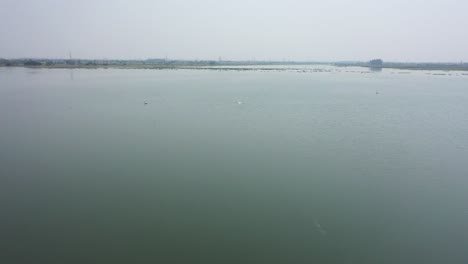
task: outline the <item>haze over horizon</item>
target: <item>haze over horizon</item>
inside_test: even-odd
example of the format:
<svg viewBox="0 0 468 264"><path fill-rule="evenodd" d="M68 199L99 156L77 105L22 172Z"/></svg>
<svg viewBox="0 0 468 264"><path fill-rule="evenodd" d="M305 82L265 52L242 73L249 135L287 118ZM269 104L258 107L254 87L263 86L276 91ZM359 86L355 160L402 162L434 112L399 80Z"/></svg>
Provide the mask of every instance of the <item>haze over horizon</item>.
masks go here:
<svg viewBox="0 0 468 264"><path fill-rule="evenodd" d="M464 32L468 25L466 14L468 3L454 0L378 1L363 0L349 1L340 0L320 1L295 0L289 1L246 0L230 1L201 0L197 1L103 0L62 1L0 0L0 16L2 20L0 27L0 58L40 57L45 58L67 58L70 50L74 58L89 59L137 59L156 58L216 60L220 57L225 60L279 60L310 61L364 61L375 58L381 58L386 61L415 62L453 62L468 61L468 35Z"/></svg>

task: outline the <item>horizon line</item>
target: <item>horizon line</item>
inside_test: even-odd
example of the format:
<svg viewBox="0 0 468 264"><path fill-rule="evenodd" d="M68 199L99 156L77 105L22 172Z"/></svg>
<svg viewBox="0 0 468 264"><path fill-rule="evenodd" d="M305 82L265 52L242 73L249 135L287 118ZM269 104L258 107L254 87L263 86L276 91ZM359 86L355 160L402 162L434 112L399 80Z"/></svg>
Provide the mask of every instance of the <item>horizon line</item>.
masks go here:
<svg viewBox="0 0 468 264"><path fill-rule="evenodd" d="M77 61L81 60L84 61L146 61L150 60L169 61L201 62L243 62L249 62L278 63L323 63L366 63L373 59L365 60L333 60L335 61L327 60L292 60L288 59L276 60L259 60L253 59L247 60L213 59L196 59L156 58L134 59L130 59L100 58L102 59L96 58L91 59L87 58L64 58L56 57L58 58L42 57L20 57L10 58L0 57L0 59L5 60L59 60L68 61L72 60ZM383 60L384 63L399 63L403 64L422 63L446 63L461 64L465 64L464 60L456 61L387 61Z"/></svg>

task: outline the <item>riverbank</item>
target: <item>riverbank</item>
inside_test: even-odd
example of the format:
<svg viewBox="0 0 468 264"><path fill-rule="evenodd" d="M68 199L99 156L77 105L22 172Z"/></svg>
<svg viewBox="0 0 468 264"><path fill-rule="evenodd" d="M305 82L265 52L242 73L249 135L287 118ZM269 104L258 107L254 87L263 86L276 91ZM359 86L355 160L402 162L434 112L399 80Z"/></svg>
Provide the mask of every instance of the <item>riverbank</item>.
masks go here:
<svg viewBox="0 0 468 264"><path fill-rule="evenodd" d="M176 70L181 69L213 70L222 70L245 71L257 70L270 71L281 71L290 69L292 68L276 67L281 65L279 64L217 64L213 65L209 64L130 64L117 63L113 64L52 64L30 65L0 65L0 67L17 67L41 69L151 69L158 70L171 69ZM468 65L455 65L433 64L428 65L410 64L404 64L384 65L376 67L370 67L366 65L354 64L335 64L331 63L329 64L285 64L280 66L290 66L293 68L300 65L302 66L307 65L311 66L316 65L324 65L335 66L340 68L353 67L358 67L367 68L376 71L384 69L415 70L444 71L468 71Z"/></svg>
<svg viewBox="0 0 468 264"><path fill-rule="evenodd" d="M376 66L372 66L362 63L348 63L350 64L342 63L335 63L334 66L341 67L363 67L377 70L386 69L414 70L423 70L446 71L468 71L468 64L453 64L431 63L386 63L382 65Z"/></svg>

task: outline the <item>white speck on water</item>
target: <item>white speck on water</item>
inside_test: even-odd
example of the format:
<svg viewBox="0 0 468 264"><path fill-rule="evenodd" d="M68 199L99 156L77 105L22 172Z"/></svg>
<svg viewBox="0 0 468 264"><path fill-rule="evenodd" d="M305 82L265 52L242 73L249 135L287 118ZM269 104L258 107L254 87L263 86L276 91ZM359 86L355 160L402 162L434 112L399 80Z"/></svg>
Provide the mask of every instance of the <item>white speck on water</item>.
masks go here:
<svg viewBox="0 0 468 264"><path fill-rule="evenodd" d="M323 228L317 220L314 220L314 224L316 228L316 230L324 236L327 235L327 231Z"/></svg>

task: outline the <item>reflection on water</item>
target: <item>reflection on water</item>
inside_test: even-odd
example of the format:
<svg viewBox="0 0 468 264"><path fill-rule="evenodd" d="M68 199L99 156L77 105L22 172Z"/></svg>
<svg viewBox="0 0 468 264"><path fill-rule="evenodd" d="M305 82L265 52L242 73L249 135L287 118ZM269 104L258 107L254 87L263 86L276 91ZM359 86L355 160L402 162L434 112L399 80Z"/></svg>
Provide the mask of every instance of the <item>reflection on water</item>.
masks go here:
<svg viewBox="0 0 468 264"><path fill-rule="evenodd" d="M0 69L0 161L2 216L0 223L1 263L108 263L112 262L193 263L467 263L466 240L468 233L467 193L468 109L467 75L439 76L414 71L409 74L394 74L394 70L384 70L378 74L361 74L363 69L310 66L297 69L286 66L281 71L145 70L37 70L32 76L27 69Z"/></svg>
<svg viewBox="0 0 468 264"><path fill-rule="evenodd" d="M382 68L380 67L369 67L370 71L375 72L382 72Z"/></svg>

